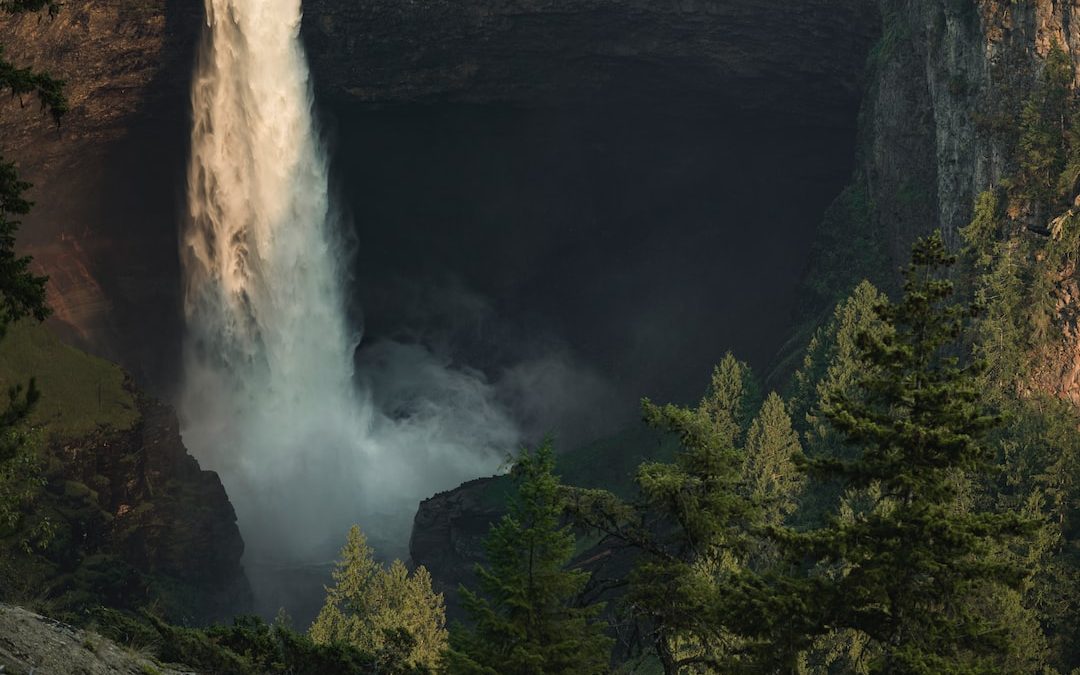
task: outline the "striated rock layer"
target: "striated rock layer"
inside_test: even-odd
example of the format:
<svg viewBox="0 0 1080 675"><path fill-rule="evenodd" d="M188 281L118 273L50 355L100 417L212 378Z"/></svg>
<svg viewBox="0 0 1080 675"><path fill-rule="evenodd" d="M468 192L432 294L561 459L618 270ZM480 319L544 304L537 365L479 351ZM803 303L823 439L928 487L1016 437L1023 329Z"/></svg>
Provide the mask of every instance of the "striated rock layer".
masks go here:
<svg viewBox="0 0 1080 675"><path fill-rule="evenodd" d="M531 105L593 100L605 96L665 99L675 109L687 103L702 110L716 106L784 117L803 125L819 123L845 124L853 103L858 100L863 60L874 35L876 8L869 0L812 0L783 4L749 0L440 0L418 3L377 0L349 3L338 0L312 0L306 4L305 38L319 85L331 93L373 103L453 101Z"/></svg>

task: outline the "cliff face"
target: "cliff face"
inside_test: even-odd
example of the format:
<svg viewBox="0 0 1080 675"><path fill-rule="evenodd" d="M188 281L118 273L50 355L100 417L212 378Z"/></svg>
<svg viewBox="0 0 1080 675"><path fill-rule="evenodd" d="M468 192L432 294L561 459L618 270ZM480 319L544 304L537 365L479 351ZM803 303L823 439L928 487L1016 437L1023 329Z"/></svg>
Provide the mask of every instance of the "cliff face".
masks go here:
<svg viewBox="0 0 1080 675"><path fill-rule="evenodd" d="M940 225L951 238L970 220L974 196L1000 178L1006 167L1002 149L994 136L977 130L978 116L1004 112L1006 93L1022 91L1034 78L1054 38L1067 46L1068 7L1050 0L1020 3L996 2L944 2L937 0L902 2L882 1L883 36L872 57L875 75L869 87L863 113L864 152L860 160L861 175L876 206L881 232L887 235L896 260L905 260L911 239Z"/></svg>
<svg viewBox="0 0 1080 675"><path fill-rule="evenodd" d="M137 399L138 420L129 430L105 430L82 438L50 441L48 450L51 461L43 504L51 513L61 540L45 549L48 562L47 594L39 599L60 611L72 611L83 605L89 593L98 594L107 606L136 609L152 602L177 620L201 622L224 619L250 605L250 593L240 562L244 547L236 523L235 514L217 474L202 470L182 444L174 411L155 400L139 395Z"/></svg>
<svg viewBox="0 0 1080 675"><path fill-rule="evenodd" d="M332 94L378 104L420 101L452 101L533 105L595 100L606 95L660 98L677 107L686 100L703 109L720 106L791 118L803 125L821 122L843 124L859 94L859 78L876 23L876 8L870 0L812 0L789 4L744 0L480 0L404 3L382 0L346 3L335 0L313 0L305 4L304 36L319 86Z"/></svg>
<svg viewBox="0 0 1080 675"><path fill-rule="evenodd" d="M426 566L432 573L435 590L445 595L450 620L463 618L457 595L459 585L476 588L475 565L485 562L483 542L491 526L505 514L504 496L510 487L506 477L489 477L467 482L455 489L437 494L421 502L416 515L409 544L410 557L413 564Z"/></svg>
<svg viewBox="0 0 1080 675"><path fill-rule="evenodd" d="M64 79L71 109L59 128L43 113L37 114L36 101L8 101L0 105L0 154L17 163L23 178L35 184L29 195L36 205L20 231L20 247L34 257L38 270L50 276L49 300L56 317L55 326L64 328L70 340L114 360L121 360L143 383L167 371L175 356L162 336L178 333L177 301L178 277L175 225L184 178L190 73L201 15L201 3L184 0L149 0L145 2L89 2L67 5L52 19L41 13L0 18L0 42L13 62L45 69Z"/></svg>
<svg viewBox="0 0 1080 675"><path fill-rule="evenodd" d="M1016 166L1005 139L991 127L995 118L1015 127L1021 103L1040 73L1043 61L1055 43L1073 58L1074 70L1080 62L1080 23L1074 20L1075 4L1056 0L951 2L939 0L882 1L883 37L871 57L874 75L867 91L861 122L862 139L856 181L874 205L874 236L889 243L892 266L899 267L906 259L912 239L940 226L948 237L957 242L959 230L970 221L976 195L999 184ZM1080 404L1080 330L1077 323L1079 296L1074 269L1062 269L1055 290L1058 312L1058 343L1040 358L1041 366L1033 378L1033 386ZM1049 223L1031 222L1036 228L1045 228Z"/></svg>
<svg viewBox="0 0 1080 675"><path fill-rule="evenodd" d="M6 471L4 490L19 489L24 515L0 529L0 598L39 605L56 615L82 622L86 611L100 605L132 609L150 606L178 621L205 621L229 616L250 606L248 585L240 564L243 547L232 506L216 473L202 470L182 444L174 411L138 390L118 367L63 344L41 326L18 323L0 343L0 386L7 387L35 376L43 396L28 419L27 456Z"/></svg>

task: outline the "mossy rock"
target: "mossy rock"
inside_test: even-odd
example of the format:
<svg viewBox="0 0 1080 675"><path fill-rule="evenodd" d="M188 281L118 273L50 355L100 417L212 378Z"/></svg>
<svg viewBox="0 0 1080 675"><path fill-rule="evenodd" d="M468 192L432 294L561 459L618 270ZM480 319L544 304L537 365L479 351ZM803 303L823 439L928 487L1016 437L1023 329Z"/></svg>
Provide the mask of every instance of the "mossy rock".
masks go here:
<svg viewBox="0 0 1080 675"><path fill-rule="evenodd" d="M139 418L135 398L128 385L124 371L114 363L95 357L63 343L42 324L25 320L10 326L0 345L0 388L25 385L34 377L42 397L31 414L30 423L36 427L45 427L50 435L69 438L86 436L100 429L123 430L132 428Z"/></svg>

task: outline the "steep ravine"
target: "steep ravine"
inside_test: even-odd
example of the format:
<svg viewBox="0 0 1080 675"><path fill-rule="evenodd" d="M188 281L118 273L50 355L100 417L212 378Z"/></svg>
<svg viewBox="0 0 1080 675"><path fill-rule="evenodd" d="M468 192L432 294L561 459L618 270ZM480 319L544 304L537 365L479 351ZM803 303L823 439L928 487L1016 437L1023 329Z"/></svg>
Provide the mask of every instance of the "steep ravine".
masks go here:
<svg viewBox="0 0 1080 675"><path fill-rule="evenodd" d="M1072 56L1074 67L1080 66L1080 28L1073 3L1038 0L1031 2L920 0L884 0L879 3L882 15L882 37L871 53L867 69L869 77L859 119L859 142L852 182L834 204L819 238L810 277L836 279L836 267L848 266L859 276L872 273L885 285L896 278L891 274L906 261L913 239L939 226L954 243L971 218L975 196L999 183L1015 166L1001 137L983 128L988 117L999 116L1014 123L1019 102L1036 80L1048 52L1055 43ZM481 539L488 524L500 515L483 498L501 479L484 479L435 496L421 505L415 523L412 544L413 561L431 568L436 579L444 579L452 602L455 583L469 580L471 567L482 559ZM1031 385L1080 405L1080 297L1075 270L1064 269L1057 285L1059 315L1054 325L1054 346L1044 355ZM875 261L877 269L860 268L860 258ZM834 231L828 224L842 221Z"/></svg>
<svg viewBox="0 0 1080 675"><path fill-rule="evenodd" d="M1004 93L1028 89L1053 42L1080 61L1080 27L1072 3L1053 0L891 0L800 3L797 7L755 0L668 2L633 0L396 3L311 0L304 25L318 91L325 100L370 111L424 111L445 103L517 107L572 106L596 97L633 106L636 98L664 97L683 115L706 116L719 109L810 124L809 131L847 125L863 91L859 146L851 188L873 206L863 236L886 254L888 268L901 264L914 237L940 225L951 238L969 221L975 196L1005 176L1010 160L997 137L980 128L979 116L1003 112ZM185 154L188 73L201 10L188 0L129 5L89 1L51 22L30 18L1 25L9 51L52 66L72 82L73 113L59 132L9 106L0 110L5 155L16 157L37 186L38 211L27 221L23 242L53 279L51 291L58 318L75 341L123 360L139 377L161 385L170 382L179 332L174 233ZM475 557L479 534L495 511L475 501L477 483L428 501L415 523L413 559L454 580ZM1075 321L1080 293L1063 294L1058 346L1046 358L1039 386L1080 404L1080 334ZM864 53L880 32L868 65Z"/></svg>

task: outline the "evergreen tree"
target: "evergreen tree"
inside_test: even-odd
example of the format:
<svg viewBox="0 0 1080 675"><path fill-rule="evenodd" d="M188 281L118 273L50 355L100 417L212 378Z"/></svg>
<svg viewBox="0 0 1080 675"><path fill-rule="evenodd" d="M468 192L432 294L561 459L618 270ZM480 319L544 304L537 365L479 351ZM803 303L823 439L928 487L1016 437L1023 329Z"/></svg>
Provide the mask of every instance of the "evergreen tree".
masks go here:
<svg viewBox="0 0 1080 675"><path fill-rule="evenodd" d="M45 297L45 277L34 276L29 269L30 258L15 254L15 237L19 224L18 217L28 213L32 205L24 196L31 185L20 179L13 163L0 156L0 338L10 322L29 315L43 321L49 312ZM68 105L63 93L63 82L49 75L30 68L17 67L7 61L0 43L0 92L6 92L22 101L23 96L34 96L57 124L68 109ZM47 9L50 16L55 15L60 5L54 0L5 0L0 3L0 13L15 14Z"/></svg>
<svg viewBox="0 0 1080 675"><path fill-rule="evenodd" d="M876 310L886 297L869 282L864 281L857 285L849 297L837 305L829 322L817 331L809 344L803 365L795 375L791 403L794 425L802 431L803 450L807 456L851 459L856 451L828 422L821 409L822 403L839 394L857 395L857 381L873 366L865 362L858 344L860 333L880 333L884 328ZM805 526L818 526L839 507L845 488L839 479L816 483L804 496L796 521Z"/></svg>
<svg viewBox="0 0 1080 675"><path fill-rule="evenodd" d="M603 491L576 491L574 507L577 518L584 524L635 549L640 554L629 577L625 603L640 624L665 673L698 672L729 672L738 664L740 651L746 648L741 637L730 630L728 617L719 608L745 568L743 563L760 552L760 542L749 533L760 517L748 495L744 474L746 455L735 443L744 436L748 397L754 397L749 368L729 354L715 370L710 389L698 407L688 408L672 405L658 406L645 399L642 413L649 426L676 434L682 446L672 463L643 463L636 477L640 500L630 505ZM768 431L761 421L755 442L760 448L785 435L771 412Z"/></svg>
<svg viewBox="0 0 1080 675"><path fill-rule="evenodd" d="M1070 122L1070 112L1073 102L1072 84L1074 75L1072 59L1055 43L1048 53L1039 82L1022 107L1019 123L1020 131L1017 147L1019 171L1012 182L1012 196L1028 211L1035 222L1043 221L1059 196L1069 163L1065 142ZM1072 189L1071 184L1063 189Z"/></svg>
<svg viewBox="0 0 1080 675"><path fill-rule="evenodd" d="M751 500L756 502L761 510L761 523L780 526L797 508L797 498L805 480L795 466L795 455L802 453L798 437L793 429L784 402L774 391L766 399L760 411L749 427L745 449L745 463L743 471Z"/></svg>
<svg viewBox="0 0 1080 675"><path fill-rule="evenodd" d="M716 443L734 448L740 443L756 406L760 401L758 389L750 370L746 364L737 360L729 351L713 371L708 392L701 401L696 411L698 419L711 428L710 433ZM646 402L646 418L650 416L649 410L652 406ZM654 414L652 420L657 421Z"/></svg>
<svg viewBox="0 0 1080 675"><path fill-rule="evenodd" d="M842 441L825 420L820 409L820 403L839 393L854 391L859 378L870 365L864 362L858 344L858 336L862 333L879 332L882 328L880 319L875 310L885 300L885 296L869 282L863 281L857 285L849 297L837 305L829 322L816 331L809 344L802 366L795 375L791 403L792 418L797 428L803 430L807 454L811 456L842 456L846 454Z"/></svg>
<svg viewBox="0 0 1080 675"><path fill-rule="evenodd" d="M851 446L861 450L853 460L823 457L804 460L811 474L841 481L874 502L815 531L781 533L781 541L796 564L814 563L816 574L808 578L787 577L774 580L780 595L770 607L804 606L801 617L773 616L772 628L782 633L785 624L802 634L786 634L777 653L785 668L793 664L792 653L832 629L851 629L866 635L874 644L872 670L894 673L997 672L1016 648L1010 629L978 605L981 597L1019 587L1025 572L1013 557L999 555L1001 546L1032 529L1029 521L1018 514L974 510L962 500L966 478L987 474L994 458L983 439L999 420L984 407L979 387L979 362L962 363L957 355L970 312L949 302L953 285L943 276L955 260L946 250L939 232L915 244L911 265L905 274L904 297L897 304L882 304L877 311L887 329L877 334L863 332L858 341L867 365L854 391L833 393L822 407L822 413Z"/></svg>
<svg viewBox="0 0 1080 675"><path fill-rule="evenodd" d="M327 645L344 643L370 654L374 654L384 671L422 668L434 671L439 665L447 645L443 596L433 592L429 573L421 565L411 576L403 563L396 561L386 570L376 562L363 534L358 526L352 526L333 575L335 585L327 589L325 604L309 630L309 635L316 644Z"/></svg>
<svg viewBox="0 0 1080 675"><path fill-rule="evenodd" d="M509 514L493 527L484 544L490 567L477 566L480 593L461 588L462 601L475 626L458 630L452 635L452 648L448 660L450 673L471 673L493 675L547 675L570 674L592 675L607 672L612 640L604 635L604 625L596 619L601 606L576 606L577 599L587 583L588 573L566 568L574 553L575 538L568 525L560 525L565 509L558 478L554 474L554 457L549 443L532 452L524 451L514 465L512 475L518 488L510 503Z"/></svg>

